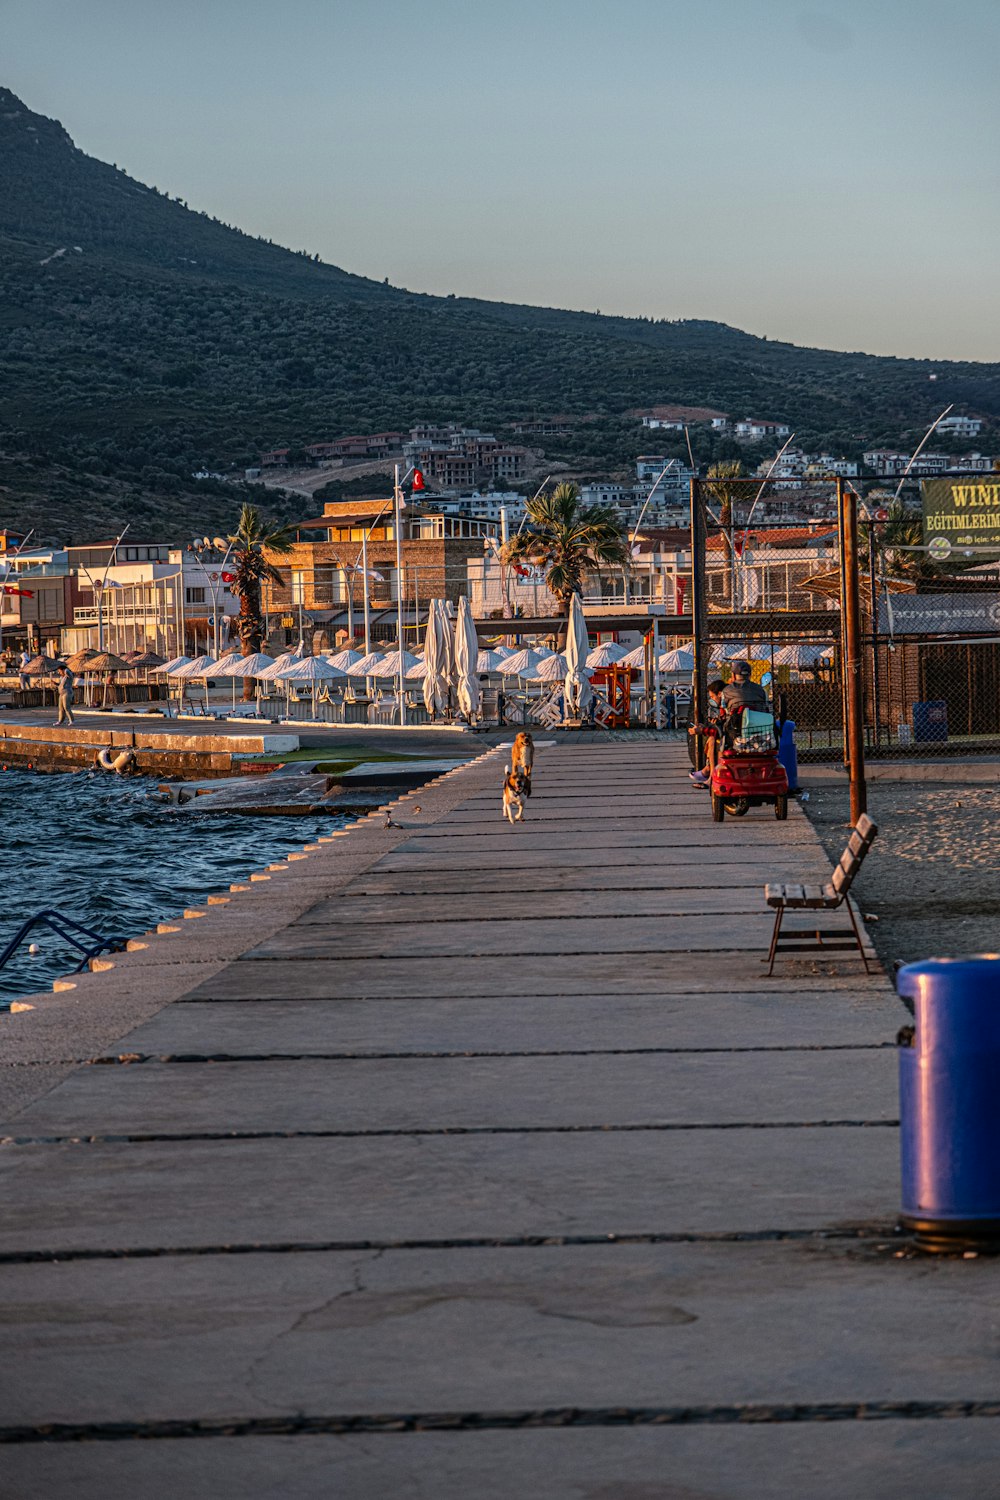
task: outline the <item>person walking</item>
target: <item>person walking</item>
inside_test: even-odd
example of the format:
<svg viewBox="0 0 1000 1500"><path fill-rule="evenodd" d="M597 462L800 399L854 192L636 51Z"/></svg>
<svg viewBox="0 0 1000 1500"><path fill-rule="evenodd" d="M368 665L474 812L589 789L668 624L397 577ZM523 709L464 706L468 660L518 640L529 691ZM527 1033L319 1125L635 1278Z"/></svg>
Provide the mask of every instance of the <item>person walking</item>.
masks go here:
<svg viewBox="0 0 1000 1500"><path fill-rule="evenodd" d="M72 711L72 705L74 701L74 691L75 681L74 676L67 665L62 665L58 668L59 676L57 695L58 709L56 725L67 724L72 725L74 721Z"/></svg>
<svg viewBox="0 0 1000 1500"><path fill-rule="evenodd" d="M22 690L28 689L30 685L30 681L26 669L32 658L26 649L21 652L19 663L19 685Z"/></svg>

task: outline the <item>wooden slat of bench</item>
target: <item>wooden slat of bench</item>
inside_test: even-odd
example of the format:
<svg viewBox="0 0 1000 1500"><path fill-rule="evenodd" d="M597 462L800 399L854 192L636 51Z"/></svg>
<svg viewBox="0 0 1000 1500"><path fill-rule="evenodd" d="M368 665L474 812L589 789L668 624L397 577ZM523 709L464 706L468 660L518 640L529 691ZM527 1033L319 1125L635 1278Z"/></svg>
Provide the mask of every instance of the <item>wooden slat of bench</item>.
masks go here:
<svg viewBox="0 0 1000 1500"><path fill-rule="evenodd" d="M832 909L840 904L840 898L831 886L790 884L769 884L765 886L765 902L773 908L804 909Z"/></svg>

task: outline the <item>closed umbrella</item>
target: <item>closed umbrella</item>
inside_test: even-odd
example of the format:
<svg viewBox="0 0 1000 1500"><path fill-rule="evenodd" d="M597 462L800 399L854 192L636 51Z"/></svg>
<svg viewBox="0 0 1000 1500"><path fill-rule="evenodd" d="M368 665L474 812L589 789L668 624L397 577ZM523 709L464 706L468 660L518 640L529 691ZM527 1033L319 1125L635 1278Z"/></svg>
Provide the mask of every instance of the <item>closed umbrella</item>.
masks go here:
<svg viewBox="0 0 1000 1500"><path fill-rule="evenodd" d="M459 707L469 720L479 716L481 705L481 692L477 674L478 650L478 639L467 596L460 597L454 636L454 653L456 673L456 689Z"/></svg>
<svg viewBox="0 0 1000 1500"><path fill-rule="evenodd" d="M586 623L579 594L575 592L571 595L566 644L567 669L564 684L565 703L567 715L580 718L591 703L593 694L589 680L586 675L586 660L589 653L589 644Z"/></svg>
<svg viewBox="0 0 1000 1500"><path fill-rule="evenodd" d="M450 632L446 617L441 612L439 599L431 599L425 636L423 698L428 713L434 718L447 712L449 701Z"/></svg>

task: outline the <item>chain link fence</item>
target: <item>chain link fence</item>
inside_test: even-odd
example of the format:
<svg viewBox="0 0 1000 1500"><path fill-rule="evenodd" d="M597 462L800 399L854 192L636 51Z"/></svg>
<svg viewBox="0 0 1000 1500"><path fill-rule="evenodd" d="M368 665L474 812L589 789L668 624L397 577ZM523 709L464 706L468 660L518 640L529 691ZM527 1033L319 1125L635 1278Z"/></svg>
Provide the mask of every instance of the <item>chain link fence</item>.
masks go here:
<svg viewBox="0 0 1000 1500"><path fill-rule="evenodd" d="M749 660L753 678L769 687L778 714L795 722L800 760L837 762L845 759L845 651L841 604L844 592L843 545L836 484L825 480L761 492L761 479L702 480L695 489L702 516L702 638L707 680L728 678L734 659ZM871 759L994 753L1000 750L1000 557L982 558L983 548L936 562L924 547L916 483L898 499L854 478L842 482L859 496L859 577L865 753Z"/></svg>

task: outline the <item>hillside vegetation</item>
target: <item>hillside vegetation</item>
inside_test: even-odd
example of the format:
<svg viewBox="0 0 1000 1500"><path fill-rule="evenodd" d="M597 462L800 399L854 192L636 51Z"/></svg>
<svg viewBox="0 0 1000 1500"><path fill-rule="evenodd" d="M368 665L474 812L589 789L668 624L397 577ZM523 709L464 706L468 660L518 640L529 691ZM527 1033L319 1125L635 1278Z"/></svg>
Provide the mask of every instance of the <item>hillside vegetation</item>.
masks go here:
<svg viewBox="0 0 1000 1500"><path fill-rule="evenodd" d="M107 529L113 514L145 505L148 524L184 532L237 509L238 495L191 483L192 470L249 465L262 448L409 425L420 419L458 420L501 431L518 417L554 412L598 416L550 451L589 467L627 465L640 447L661 446L656 436L623 426L620 415L628 408L673 400L790 421L800 441L850 450L920 432L948 400L1000 416L1000 366L899 360L800 348L757 338L720 324L632 319L415 294L358 276L241 233L80 152L60 124L33 113L9 91L0 89L0 447L5 455L2 521L46 520L35 502L49 472L65 487L77 473L87 476L58 531L78 535ZM32 487L19 491L17 473L34 477ZM698 455L717 457L717 443Z"/></svg>

